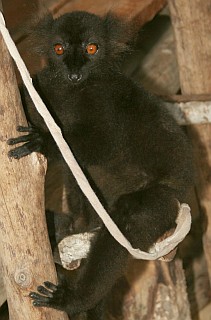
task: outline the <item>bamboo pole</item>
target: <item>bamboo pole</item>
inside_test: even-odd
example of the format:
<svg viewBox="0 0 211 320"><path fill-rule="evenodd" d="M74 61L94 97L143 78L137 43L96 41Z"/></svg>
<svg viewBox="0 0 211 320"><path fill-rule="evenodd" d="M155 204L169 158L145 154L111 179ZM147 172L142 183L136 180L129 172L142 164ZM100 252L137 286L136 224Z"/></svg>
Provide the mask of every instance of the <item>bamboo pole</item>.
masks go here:
<svg viewBox="0 0 211 320"><path fill-rule="evenodd" d="M56 274L47 234L44 211L44 182L46 167L46 163L43 157L35 153L18 161L14 159L9 159L7 155L9 148L6 142L9 137L17 136L16 125L26 125L26 122L23 111L11 59L1 36L0 37L0 124L0 157L1 161L0 172L0 249L2 265L2 270L9 308L10 320L24 320L28 319L33 320L45 319L52 320L68 320L67 316L63 313L52 309L41 308L39 309L32 306L31 300L28 296L31 290L36 290L36 286L47 280L56 282ZM2 4L0 0L0 8Z"/></svg>
<svg viewBox="0 0 211 320"><path fill-rule="evenodd" d="M211 32L210 15L210 0L201 1L197 0L169 0L169 6L176 39L177 53L182 94L188 95L195 94L209 94L211 91L211 45L210 36ZM192 141L197 171L197 181L196 186L199 202L202 210L205 215L206 227L203 240L204 244L204 250L208 266L209 277L211 282L211 193L211 181L210 177L211 159L211 124L203 124L188 127L188 131Z"/></svg>

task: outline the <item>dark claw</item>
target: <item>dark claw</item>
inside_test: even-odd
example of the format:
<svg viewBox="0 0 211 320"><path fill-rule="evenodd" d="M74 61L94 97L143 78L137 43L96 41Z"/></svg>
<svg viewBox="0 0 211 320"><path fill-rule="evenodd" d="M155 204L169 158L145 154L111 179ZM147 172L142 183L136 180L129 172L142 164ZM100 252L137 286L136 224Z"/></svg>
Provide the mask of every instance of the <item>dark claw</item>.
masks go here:
<svg viewBox="0 0 211 320"><path fill-rule="evenodd" d="M44 297L42 296L36 292L30 292L29 296L34 299L38 299Z"/></svg>
<svg viewBox="0 0 211 320"><path fill-rule="evenodd" d="M37 289L38 292L45 295L50 298L53 298L53 293L49 291L49 290L42 286L38 286Z"/></svg>
<svg viewBox="0 0 211 320"><path fill-rule="evenodd" d="M36 307L42 307L43 306L42 302L38 301L33 301L33 305Z"/></svg>
<svg viewBox="0 0 211 320"><path fill-rule="evenodd" d="M40 304L45 305L50 305L51 298L43 296L40 294L35 292L31 292L29 295L31 299L32 297L33 301L33 305L35 303L39 303L40 307L42 305Z"/></svg>
<svg viewBox="0 0 211 320"><path fill-rule="evenodd" d="M44 301L37 300L32 302L35 307L48 307L49 306L48 303L42 302Z"/></svg>
<svg viewBox="0 0 211 320"><path fill-rule="evenodd" d="M32 292L29 294L30 298L34 299L33 300L33 305L36 306L50 306L51 298L41 295L35 292Z"/></svg>
<svg viewBox="0 0 211 320"><path fill-rule="evenodd" d="M48 281L44 282L45 287L53 291L54 292L56 292L58 288L58 286L53 284L54 283L52 283Z"/></svg>

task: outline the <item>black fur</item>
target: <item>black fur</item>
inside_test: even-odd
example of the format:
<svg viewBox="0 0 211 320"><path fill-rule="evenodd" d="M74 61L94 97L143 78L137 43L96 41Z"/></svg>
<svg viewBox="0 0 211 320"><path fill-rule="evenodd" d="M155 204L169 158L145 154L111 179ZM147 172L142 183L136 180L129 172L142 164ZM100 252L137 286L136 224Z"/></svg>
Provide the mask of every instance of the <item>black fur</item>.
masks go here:
<svg viewBox="0 0 211 320"><path fill-rule="evenodd" d="M47 56L48 64L34 79L34 84L50 111L61 128L64 136L89 179L92 186L111 216L134 247L146 250L166 231L174 227L178 209L177 200L183 201L187 190L192 183L192 163L190 146L183 132L175 122L160 101L120 72L119 64L125 52L127 52L130 35L125 25L109 15L103 18L83 12L74 12L60 17L54 21L50 17L40 25L37 35L40 46L37 50ZM37 288L40 293L31 293L35 306L45 306L63 310L72 315L89 310L89 319L103 319L102 308L104 298L126 267L129 256L128 252L115 241L103 225L94 242L87 262L81 273L76 287L60 285L58 287L48 282ZM27 93L23 90L22 97L29 121L33 125L27 138L11 139L9 143L28 142L10 151L10 156L19 158L34 151L40 151L53 161L63 161L43 121L35 111ZM85 226L90 229L101 223L64 164L69 193L69 200L73 221L77 221L80 215L84 215ZM98 52L90 57L84 50L88 43L98 44ZM52 48L58 43L63 44L65 50L63 55L57 56ZM81 80L73 82L70 77L74 74Z"/></svg>

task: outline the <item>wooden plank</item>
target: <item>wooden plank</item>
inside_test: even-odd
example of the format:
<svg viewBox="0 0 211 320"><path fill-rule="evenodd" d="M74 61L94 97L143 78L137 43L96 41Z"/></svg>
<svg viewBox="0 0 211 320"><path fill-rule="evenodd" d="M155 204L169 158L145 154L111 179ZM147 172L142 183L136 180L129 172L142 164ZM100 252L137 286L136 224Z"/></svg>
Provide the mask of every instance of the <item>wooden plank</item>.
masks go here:
<svg viewBox="0 0 211 320"><path fill-rule="evenodd" d="M211 32L210 15L210 0L199 1L195 0L170 0L168 1L175 33L177 48L177 53L182 94L209 94L211 91L211 45L210 36ZM195 157L197 172L197 180L196 187L201 208L206 217L206 221L204 237L204 250L206 257L208 266L208 270L211 283L211 194L211 181L210 177L211 159L211 125L205 124L204 125L192 126L189 129L189 134L192 139L193 149Z"/></svg>
<svg viewBox="0 0 211 320"><path fill-rule="evenodd" d="M57 2L49 9L56 15L60 15L70 11L79 10L83 10L94 13L99 15L103 15L109 11L114 13L119 16L128 19L134 19L138 22L140 26L151 20L157 13L159 11L166 5L166 0L122 0L116 1L110 0L104 1L106 0L85 0L87 1L82 0L70 1L65 4L66 1L62 0Z"/></svg>
<svg viewBox="0 0 211 320"><path fill-rule="evenodd" d="M210 94L211 90L211 75L210 71L211 57L211 47L210 34L211 30L210 19L210 4L209 0L205 0L201 3L195 0L186 0L184 6L184 1L180 0L179 1L169 0L169 6L174 27L177 46L177 52L179 67L181 90L183 94Z"/></svg>
<svg viewBox="0 0 211 320"><path fill-rule="evenodd" d="M187 95L181 95L175 94L177 95L161 95L162 99L168 102L178 102L176 103L185 102L189 102L193 101L206 102L211 101L211 94L201 94L195 95L197 94Z"/></svg>
<svg viewBox="0 0 211 320"><path fill-rule="evenodd" d="M166 106L180 125L206 124L211 123L211 101L204 102L196 101L192 101L190 102L185 102L175 103L165 102Z"/></svg>

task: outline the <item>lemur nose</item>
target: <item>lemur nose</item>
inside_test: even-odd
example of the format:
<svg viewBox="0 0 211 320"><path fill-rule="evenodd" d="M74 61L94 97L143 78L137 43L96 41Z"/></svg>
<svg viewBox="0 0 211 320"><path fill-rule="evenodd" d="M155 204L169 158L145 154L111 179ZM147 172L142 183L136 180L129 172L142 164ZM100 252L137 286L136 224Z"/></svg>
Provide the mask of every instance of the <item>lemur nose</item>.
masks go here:
<svg viewBox="0 0 211 320"><path fill-rule="evenodd" d="M79 82L82 78L82 75L80 74L73 73L75 74L68 75L69 80L75 83Z"/></svg>

